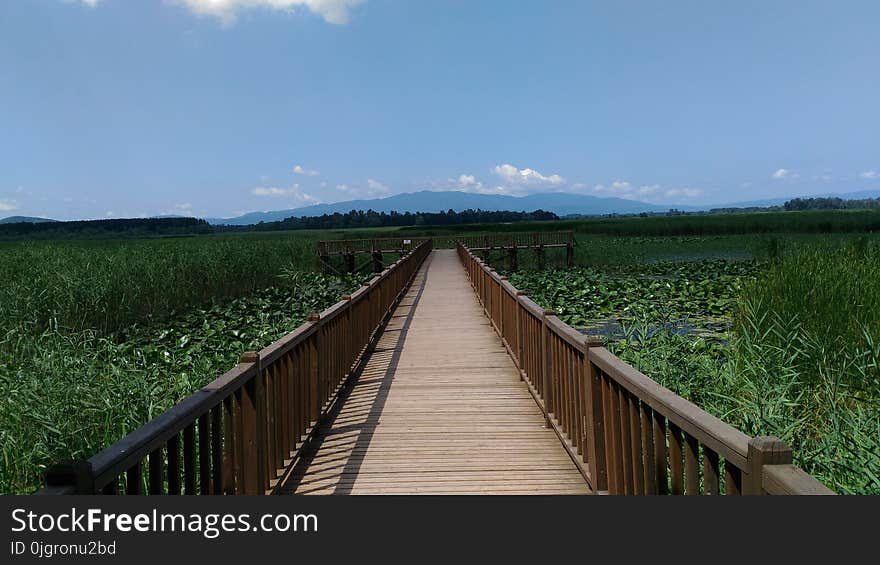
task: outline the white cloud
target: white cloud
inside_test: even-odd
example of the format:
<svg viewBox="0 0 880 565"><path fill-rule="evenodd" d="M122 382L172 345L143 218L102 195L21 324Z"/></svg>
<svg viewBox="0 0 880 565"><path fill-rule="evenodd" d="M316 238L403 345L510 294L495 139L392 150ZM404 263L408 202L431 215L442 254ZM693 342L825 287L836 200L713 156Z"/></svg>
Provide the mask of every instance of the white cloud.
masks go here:
<svg viewBox="0 0 880 565"><path fill-rule="evenodd" d="M535 170L528 168L520 169L510 164L503 164L494 167L493 172L510 184L519 185L540 185L544 184L557 185L564 183L565 179L557 174L546 176Z"/></svg>
<svg viewBox="0 0 880 565"><path fill-rule="evenodd" d="M772 174L772 178L778 180L787 178L790 172L786 169L782 168L780 168Z"/></svg>
<svg viewBox="0 0 880 565"><path fill-rule="evenodd" d="M373 197L385 195L390 194L391 190L386 186L380 182L376 180L372 179L368 179L367 183L368 187L367 196Z"/></svg>
<svg viewBox="0 0 880 565"><path fill-rule="evenodd" d="M488 186L477 180L474 175L461 174L457 179L448 179L448 184L438 186L437 189L450 190L455 190L470 193L487 194L510 195L513 193L506 187L502 186Z"/></svg>
<svg viewBox="0 0 880 565"><path fill-rule="evenodd" d="M623 180L615 180L608 186L601 183L595 185L592 190L596 193L603 194L611 194L625 197L632 194L633 190L633 186L630 182Z"/></svg>
<svg viewBox="0 0 880 565"><path fill-rule="evenodd" d="M306 169L300 165L296 165L293 169L293 173L295 174L307 176L319 176L321 172L314 170L310 170Z"/></svg>
<svg viewBox="0 0 880 565"><path fill-rule="evenodd" d="M80 3L92 8L96 7L99 1L100 0L65 0L65 2L69 3L73 2Z"/></svg>
<svg viewBox="0 0 880 565"><path fill-rule="evenodd" d="M251 190L253 195L263 197L283 197L292 198L296 204L304 204L319 203L318 199L307 193L301 191L298 183L288 187L256 187Z"/></svg>
<svg viewBox="0 0 880 565"><path fill-rule="evenodd" d="M475 186L479 186L483 183L477 182L474 175L467 175L463 174L458 177L457 182L459 186L464 187Z"/></svg>
<svg viewBox="0 0 880 565"><path fill-rule="evenodd" d="M785 180L783 179L792 180L796 180L800 178L800 175L789 170L784 168L780 168L773 173L771 177L776 180Z"/></svg>
<svg viewBox="0 0 880 565"><path fill-rule="evenodd" d="M627 181L623 180L615 180L610 185L598 184L592 188L592 192L605 196L612 196L627 199L661 203L666 201L687 198L694 198L703 194L702 189L690 188L681 188L663 189L660 184L642 185L637 188Z"/></svg>
<svg viewBox="0 0 880 565"><path fill-rule="evenodd" d="M7 212L17 210L18 208L17 204L13 201L5 200L0 200L0 212Z"/></svg>
<svg viewBox="0 0 880 565"><path fill-rule="evenodd" d="M701 189L691 188L678 188L676 189L669 189L664 192L664 196L671 199L683 197L688 198L694 198L699 196L703 194L703 191Z"/></svg>
<svg viewBox="0 0 880 565"><path fill-rule="evenodd" d="M200 16L209 16L218 18L222 23L229 25L235 22L239 12L246 10L257 8L286 12L292 12L299 8L304 8L322 17L326 22L336 24L346 24L350 18L350 9L365 2L367 0L174 0L185 6L194 13Z"/></svg>
<svg viewBox="0 0 880 565"><path fill-rule="evenodd" d="M869 170L861 173L860 176L862 179L871 180L880 179L880 173L877 172L873 170Z"/></svg>

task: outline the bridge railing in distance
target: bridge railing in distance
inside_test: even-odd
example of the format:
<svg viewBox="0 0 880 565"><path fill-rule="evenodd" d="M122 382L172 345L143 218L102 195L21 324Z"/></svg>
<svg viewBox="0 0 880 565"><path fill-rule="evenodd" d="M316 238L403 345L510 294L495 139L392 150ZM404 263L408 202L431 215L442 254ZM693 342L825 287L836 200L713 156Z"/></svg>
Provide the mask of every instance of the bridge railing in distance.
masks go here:
<svg viewBox="0 0 880 565"><path fill-rule="evenodd" d="M412 249L431 239L427 237L400 237L394 238L356 239L318 241L318 255L323 256L356 253L389 252Z"/></svg>
<svg viewBox="0 0 880 565"><path fill-rule="evenodd" d="M90 459L59 464L48 470L46 487L36 494L166 494L263 494L271 492L296 459L323 416L332 408L341 387L358 366L432 247L429 240L375 276L360 289L319 314L313 314L306 323L259 352L246 353L230 371Z"/></svg>
<svg viewBox="0 0 880 565"><path fill-rule="evenodd" d="M482 306L543 413L594 492L614 494L835 494L812 477L792 464L792 450L780 439L767 437L752 438L668 390L609 352L599 341L583 335L524 295L460 243L456 248Z"/></svg>
<svg viewBox="0 0 880 565"><path fill-rule="evenodd" d="M568 230L566 231L529 232L511 232L507 233L463 236L454 238L456 244L460 243L471 250L496 249L508 249L512 247L525 248L552 247L573 247L575 244L574 231Z"/></svg>

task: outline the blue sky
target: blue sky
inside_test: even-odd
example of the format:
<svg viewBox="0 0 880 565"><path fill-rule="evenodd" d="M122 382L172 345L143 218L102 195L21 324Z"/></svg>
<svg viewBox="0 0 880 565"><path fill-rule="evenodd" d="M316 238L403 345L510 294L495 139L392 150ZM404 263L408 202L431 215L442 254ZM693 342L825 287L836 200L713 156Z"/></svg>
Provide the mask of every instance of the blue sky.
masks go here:
<svg viewBox="0 0 880 565"><path fill-rule="evenodd" d="M456 189L519 195L547 190L619 196L666 204L715 203L779 196L880 189L880 43L877 39L880 1L695 1L260 0L3 0L0 4L0 216L19 214L67 218L127 217L168 213L220 216L428 189Z"/></svg>

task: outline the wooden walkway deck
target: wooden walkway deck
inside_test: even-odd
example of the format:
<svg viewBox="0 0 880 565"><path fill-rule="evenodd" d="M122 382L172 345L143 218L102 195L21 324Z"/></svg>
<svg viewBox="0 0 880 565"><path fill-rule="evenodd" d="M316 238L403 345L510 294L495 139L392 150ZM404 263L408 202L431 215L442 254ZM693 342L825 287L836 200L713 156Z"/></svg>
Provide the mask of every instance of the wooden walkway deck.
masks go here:
<svg viewBox="0 0 880 565"><path fill-rule="evenodd" d="M544 427L544 418L480 307L454 250L437 250L425 261L403 301L399 305L359 377L328 424L321 429L312 449L296 465L280 490L284 494L588 494L588 486L553 431Z"/></svg>

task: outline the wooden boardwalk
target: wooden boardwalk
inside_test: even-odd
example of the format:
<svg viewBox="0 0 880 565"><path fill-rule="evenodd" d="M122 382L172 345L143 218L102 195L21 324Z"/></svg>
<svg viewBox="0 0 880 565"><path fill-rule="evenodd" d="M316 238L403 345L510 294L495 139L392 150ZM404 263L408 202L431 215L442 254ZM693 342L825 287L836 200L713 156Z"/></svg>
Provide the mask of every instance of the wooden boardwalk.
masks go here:
<svg viewBox="0 0 880 565"><path fill-rule="evenodd" d="M313 448L306 452L279 490L285 494L588 494L588 486L553 431L544 427L544 417L483 312L455 250L435 250L425 262L365 364L365 368L326 425L320 429Z"/></svg>

